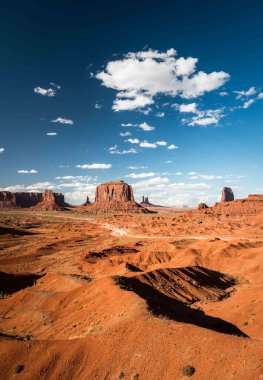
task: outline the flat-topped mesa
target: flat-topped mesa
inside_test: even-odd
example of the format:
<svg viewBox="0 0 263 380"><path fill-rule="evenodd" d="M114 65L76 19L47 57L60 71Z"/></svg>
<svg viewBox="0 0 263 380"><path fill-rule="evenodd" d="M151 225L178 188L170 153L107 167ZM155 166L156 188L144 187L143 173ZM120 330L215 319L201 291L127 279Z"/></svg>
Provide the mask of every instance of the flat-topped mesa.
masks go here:
<svg viewBox="0 0 263 380"><path fill-rule="evenodd" d="M66 210L64 209L68 206L65 202L63 193L55 193L51 190L45 190L42 194L42 201L37 204L37 205L32 207L33 210L38 211L59 211Z"/></svg>
<svg viewBox="0 0 263 380"><path fill-rule="evenodd" d="M234 201L234 195L232 189L229 187L225 187L222 189L221 202L227 202Z"/></svg>
<svg viewBox="0 0 263 380"><path fill-rule="evenodd" d="M110 181L112 182L107 182L98 186L97 185L96 191L95 202L103 202L105 201L110 202L114 201L121 202L134 202L135 204L134 197L132 187L123 181Z"/></svg>
<svg viewBox="0 0 263 380"><path fill-rule="evenodd" d="M97 186L96 191L95 200L92 204L85 206L85 210L92 213L115 213L122 212L141 213L145 213L149 211L135 202L132 187L123 181L119 180L120 181L112 181L101 184Z"/></svg>

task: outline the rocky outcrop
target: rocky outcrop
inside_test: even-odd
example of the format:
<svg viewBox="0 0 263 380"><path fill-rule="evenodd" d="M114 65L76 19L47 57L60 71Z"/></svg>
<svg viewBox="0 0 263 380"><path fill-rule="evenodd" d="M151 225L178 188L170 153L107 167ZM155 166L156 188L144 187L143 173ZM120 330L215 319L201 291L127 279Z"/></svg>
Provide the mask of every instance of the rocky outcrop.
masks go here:
<svg viewBox="0 0 263 380"><path fill-rule="evenodd" d="M144 196L142 196L142 202L139 204L143 207L164 207L162 206L153 204L149 202L149 198Z"/></svg>
<svg viewBox="0 0 263 380"><path fill-rule="evenodd" d="M55 193L51 190L45 190L42 194L42 201L32 208L33 210L40 211L61 211L66 209L69 205L65 203L64 196L62 193Z"/></svg>
<svg viewBox="0 0 263 380"><path fill-rule="evenodd" d="M207 209L208 207L205 203L201 203L199 204L197 209L200 210Z"/></svg>
<svg viewBox="0 0 263 380"><path fill-rule="evenodd" d="M250 201L261 201L262 203L263 199L263 194L249 194L247 199Z"/></svg>
<svg viewBox="0 0 263 380"><path fill-rule="evenodd" d="M14 193L7 191L1 191L0 194L0 208L15 208L16 206L16 198L14 194Z"/></svg>
<svg viewBox="0 0 263 380"><path fill-rule="evenodd" d="M87 196L85 203L84 202L83 206L86 206L90 204L91 203L89 199L89 196Z"/></svg>
<svg viewBox="0 0 263 380"><path fill-rule="evenodd" d="M229 187L225 187L222 189L221 202L229 202L234 200L234 195L232 189Z"/></svg>
<svg viewBox="0 0 263 380"><path fill-rule="evenodd" d="M135 202L132 187L123 181L112 181L99 185L96 189L95 202L85 207L86 211L94 213L109 213L128 212L135 213L148 212L148 210L144 208L140 205Z"/></svg>

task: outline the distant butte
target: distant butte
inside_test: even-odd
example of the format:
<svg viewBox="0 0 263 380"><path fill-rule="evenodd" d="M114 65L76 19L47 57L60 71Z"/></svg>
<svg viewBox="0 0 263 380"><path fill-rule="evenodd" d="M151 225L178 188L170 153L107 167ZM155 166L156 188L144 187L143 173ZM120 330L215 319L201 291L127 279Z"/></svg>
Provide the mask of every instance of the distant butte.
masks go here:
<svg viewBox="0 0 263 380"><path fill-rule="evenodd" d="M97 186L96 190L95 201L91 204L84 207L86 211L99 214L104 213L120 212L137 213L145 213L149 212L149 211L137 203L135 202L132 187L120 179L119 181L112 181L101 184Z"/></svg>

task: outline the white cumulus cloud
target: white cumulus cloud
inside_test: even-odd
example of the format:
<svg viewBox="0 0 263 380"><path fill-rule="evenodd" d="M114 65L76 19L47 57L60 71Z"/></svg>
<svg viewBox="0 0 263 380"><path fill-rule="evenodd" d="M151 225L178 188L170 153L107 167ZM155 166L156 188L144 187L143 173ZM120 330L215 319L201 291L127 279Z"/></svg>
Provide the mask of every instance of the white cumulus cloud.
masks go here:
<svg viewBox="0 0 263 380"><path fill-rule="evenodd" d="M196 71L197 58L190 57L186 58L182 57L176 57L177 52L173 49L169 49L165 52L156 51L149 49L148 51L132 52L127 54L121 59L108 62L104 71L97 73L95 77L101 81L104 86L115 90L117 93L112 107L114 111L130 110L141 109L154 103L154 98L159 94L169 95L173 97L177 95L183 98L194 98L221 87L229 78L229 74L223 71L207 73L203 71Z"/></svg>
<svg viewBox="0 0 263 380"><path fill-rule="evenodd" d="M76 168L87 169L108 169L112 168L112 164L98 163L93 163L91 164L83 164L79 165L81 164L76 165Z"/></svg>
<svg viewBox="0 0 263 380"><path fill-rule="evenodd" d="M47 132L46 135L49 136L55 136L58 134L55 132Z"/></svg>
<svg viewBox="0 0 263 380"><path fill-rule="evenodd" d="M43 96L52 97L54 97L56 93L57 92L53 89L49 88L50 89L45 89L38 86L34 88L34 92Z"/></svg>
<svg viewBox="0 0 263 380"><path fill-rule="evenodd" d="M1 147L0 150L0 154L5 152L5 148Z"/></svg>
<svg viewBox="0 0 263 380"><path fill-rule="evenodd" d="M34 169L29 170L21 169L17 171L17 173L22 174L34 174L38 173L38 171Z"/></svg>

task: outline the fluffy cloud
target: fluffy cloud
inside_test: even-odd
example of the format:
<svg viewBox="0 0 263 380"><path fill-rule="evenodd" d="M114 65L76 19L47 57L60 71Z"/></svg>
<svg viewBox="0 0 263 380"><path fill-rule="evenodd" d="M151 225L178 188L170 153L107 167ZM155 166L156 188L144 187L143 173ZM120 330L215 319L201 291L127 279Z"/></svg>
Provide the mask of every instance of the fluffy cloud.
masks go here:
<svg viewBox="0 0 263 380"><path fill-rule="evenodd" d="M140 147L147 148L153 148L153 149L157 148L157 144L155 143L149 143L149 142L145 140L140 143Z"/></svg>
<svg viewBox="0 0 263 380"><path fill-rule="evenodd" d="M143 108L154 103L154 97L159 94L174 96L178 95L184 98L194 98L221 87L229 78L229 74L223 71L218 72L206 73L202 71L196 72L196 65L199 59L190 57L186 58L175 58L177 53L174 49L170 49L165 52L150 50L126 54L122 59L108 62L104 71L97 73L95 77L101 81L104 86L116 90L117 94L112 107L115 111L132 110Z"/></svg>
<svg viewBox="0 0 263 380"><path fill-rule="evenodd" d="M18 170L17 173L22 174L34 174L38 173L38 171L34 169L28 170L20 169L22 170Z"/></svg>
<svg viewBox="0 0 263 380"><path fill-rule="evenodd" d="M167 146L167 142L165 141L157 141L156 144L160 146Z"/></svg>
<svg viewBox="0 0 263 380"><path fill-rule="evenodd" d="M124 137L131 136L131 133L129 132L120 132L120 136Z"/></svg>
<svg viewBox="0 0 263 380"><path fill-rule="evenodd" d="M162 118L165 116L165 113L163 112L158 112L154 115L157 117Z"/></svg>
<svg viewBox="0 0 263 380"><path fill-rule="evenodd" d="M144 122L140 124L138 124L138 126L139 128L145 131L152 131L156 128L152 126L151 126L145 122Z"/></svg>
<svg viewBox="0 0 263 380"><path fill-rule="evenodd" d="M178 146L177 146L173 144L172 144L168 146L167 149L172 150L178 149Z"/></svg>
<svg viewBox="0 0 263 380"><path fill-rule="evenodd" d="M138 127L144 131L146 131L146 132L155 130L155 127L149 125L148 123L144 122L139 124L126 123L122 123L121 126L124 127Z"/></svg>
<svg viewBox="0 0 263 380"><path fill-rule="evenodd" d="M88 164L76 165L76 168L87 169L108 169L112 168L112 164L96 163L91 163L93 164Z"/></svg>
<svg viewBox="0 0 263 380"><path fill-rule="evenodd" d="M243 109L248 109L246 108L250 107L250 105L251 105L256 101L253 99L249 99L248 101L244 102L243 107Z"/></svg>
<svg viewBox="0 0 263 380"><path fill-rule="evenodd" d="M132 173L124 176L127 178L133 178L131 179L141 178L154 177L156 174L153 172L150 172L146 173Z"/></svg>
<svg viewBox="0 0 263 380"><path fill-rule="evenodd" d="M53 89L49 88L50 89L45 89L38 86L34 88L34 92L43 96L52 97L54 97L56 93L57 92Z"/></svg>
<svg viewBox="0 0 263 380"><path fill-rule="evenodd" d="M197 115L192 118L192 119L187 121L188 126L196 126L194 125L204 126L213 125L211 124L217 125L222 117L224 116L222 112L224 111L221 109L217 109L213 110L209 109L210 110L198 111L197 109Z"/></svg>
<svg viewBox="0 0 263 380"><path fill-rule="evenodd" d="M55 136L58 134L55 132L47 132L46 135L49 136Z"/></svg>
<svg viewBox="0 0 263 380"><path fill-rule="evenodd" d="M233 91L236 95L237 93L236 99L239 99L243 97L248 97L254 95L256 92L256 88L254 87L250 87L252 88L248 88L250 89L246 91Z"/></svg>
<svg viewBox="0 0 263 380"><path fill-rule="evenodd" d="M130 138L124 141L126 142L130 142L132 144L139 144L140 141L136 138L134 139Z"/></svg>
<svg viewBox="0 0 263 380"><path fill-rule="evenodd" d="M227 93L229 92L222 91L218 93L220 94L219 95L223 97L226 96L230 95Z"/></svg>
<svg viewBox="0 0 263 380"><path fill-rule="evenodd" d="M5 152L5 148L1 147L0 150L0 154Z"/></svg>
<svg viewBox="0 0 263 380"><path fill-rule="evenodd" d="M179 111L182 113L197 113L197 104L195 103L191 103L187 104L183 104L179 105Z"/></svg>
<svg viewBox="0 0 263 380"><path fill-rule="evenodd" d="M110 147L108 150L110 154L116 154L120 155L129 154L136 154L138 153L136 149L132 148L128 150L119 150L117 146L118 145L113 145L115 146Z"/></svg>
<svg viewBox="0 0 263 380"><path fill-rule="evenodd" d="M55 118L57 119L51 120L52 123L58 123L63 124L72 125L74 124L73 120L68 119L59 117Z"/></svg>
<svg viewBox="0 0 263 380"><path fill-rule="evenodd" d="M102 107L102 105L98 103L95 103L94 108L97 109L101 109Z"/></svg>

